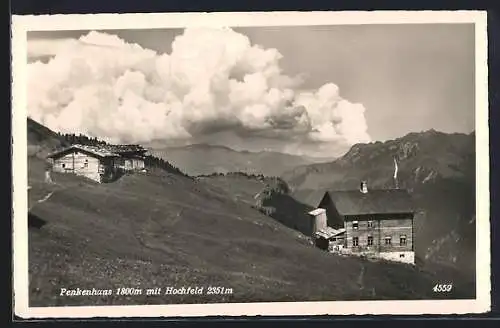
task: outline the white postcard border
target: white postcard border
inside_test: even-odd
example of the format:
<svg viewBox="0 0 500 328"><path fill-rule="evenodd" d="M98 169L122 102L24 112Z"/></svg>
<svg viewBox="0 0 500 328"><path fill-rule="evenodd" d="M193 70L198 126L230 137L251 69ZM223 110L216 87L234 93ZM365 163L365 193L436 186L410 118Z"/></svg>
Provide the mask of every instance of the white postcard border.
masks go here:
<svg viewBox="0 0 500 328"><path fill-rule="evenodd" d="M79 318L102 317L172 317L282 315L336 315L391 314L395 315L484 313L490 310L491 303L490 252L489 169L488 89L487 74L487 32L486 11L354 11L350 12L302 12L182 13L120 14L19 16L12 16L12 107L13 221L14 307L16 315L25 318ZM154 305L128 306L28 307L28 259L27 186L26 93L27 31L129 29L132 20L135 29L172 28L182 28L188 26L231 26L277 26L386 24L475 23L476 65L476 236L476 300L393 301L357 301L248 303Z"/></svg>

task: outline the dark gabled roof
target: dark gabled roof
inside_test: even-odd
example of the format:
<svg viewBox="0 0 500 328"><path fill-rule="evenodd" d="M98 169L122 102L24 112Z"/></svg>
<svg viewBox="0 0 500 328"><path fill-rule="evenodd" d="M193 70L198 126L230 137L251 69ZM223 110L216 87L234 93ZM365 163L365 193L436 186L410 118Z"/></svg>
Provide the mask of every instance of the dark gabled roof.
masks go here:
<svg viewBox="0 0 500 328"><path fill-rule="evenodd" d="M410 213L414 212L413 203L410 195L405 189L378 189L374 190L369 190L366 194L358 190L338 191L327 191L330 197L338 211L342 215L354 215L377 214L382 214L386 213L397 214Z"/></svg>
<svg viewBox="0 0 500 328"><path fill-rule="evenodd" d="M321 201L324 197L326 192L324 188L323 190L316 190L309 192L305 195L303 196L301 195L295 198L298 200L304 204L308 205L312 207L316 208Z"/></svg>

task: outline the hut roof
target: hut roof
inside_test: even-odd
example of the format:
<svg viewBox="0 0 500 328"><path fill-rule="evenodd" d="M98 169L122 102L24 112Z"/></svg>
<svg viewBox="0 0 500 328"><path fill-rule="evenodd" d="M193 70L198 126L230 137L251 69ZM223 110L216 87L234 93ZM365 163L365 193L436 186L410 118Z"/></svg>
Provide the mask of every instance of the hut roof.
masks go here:
<svg viewBox="0 0 500 328"><path fill-rule="evenodd" d="M414 209L411 197L407 190L401 189L377 189L368 191L367 193L363 193L358 190L336 191L329 191L327 192L334 204L339 214L344 215L384 214L385 213L398 214L409 213L413 213Z"/></svg>
<svg viewBox="0 0 500 328"><path fill-rule="evenodd" d="M75 150L77 150L95 155L97 157L103 158L108 157L117 157L121 156L101 147L91 146L85 145L75 144L70 146L52 153L47 156L49 158L55 158L63 155L68 152Z"/></svg>
<svg viewBox="0 0 500 328"><path fill-rule="evenodd" d="M146 149L139 145L113 145L107 144L100 147L103 149L105 149L111 152L119 154L122 153L143 153L147 151Z"/></svg>

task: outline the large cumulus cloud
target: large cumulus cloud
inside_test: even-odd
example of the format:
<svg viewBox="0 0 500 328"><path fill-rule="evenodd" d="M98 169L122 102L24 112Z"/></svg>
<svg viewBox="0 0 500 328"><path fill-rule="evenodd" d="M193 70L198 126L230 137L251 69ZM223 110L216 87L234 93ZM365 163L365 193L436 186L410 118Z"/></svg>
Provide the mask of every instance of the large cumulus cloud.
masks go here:
<svg viewBox="0 0 500 328"><path fill-rule="evenodd" d="M100 137L113 142L140 143L163 140L171 142L176 140L197 142L221 133L232 133L244 149L246 140L250 145L255 139L273 145L280 150L298 153L302 152L317 155L357 143L370 140L364 115L365 109L361 104L353 104L342 98L336 85L329 83L316 90L302 90L302 78L285 76L278 63L283 56L275 49L265 49L257 45L252 45L247 37L228 28L216 29L188 29L173 41L171 54L160 53L128 43L114 35L94 31L77 39L61 40L57 42L30 42L29 51L42 56L44 51L53 51L53 57L46 63L39 61L30 63L28 69L28 116L53 129L62 132L78 132Z"/></svg>

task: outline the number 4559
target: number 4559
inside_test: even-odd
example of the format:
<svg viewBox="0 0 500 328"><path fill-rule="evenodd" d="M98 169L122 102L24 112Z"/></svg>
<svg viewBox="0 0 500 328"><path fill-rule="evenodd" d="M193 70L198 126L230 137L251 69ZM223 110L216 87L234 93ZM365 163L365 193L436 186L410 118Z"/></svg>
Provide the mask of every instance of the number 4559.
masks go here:
<svg viewBox="0 0 500 328"><path fill-rule="evenodd" d="M450 292L452 289L452 284L437 284L433 287L433 291L436 292Z"/></svg>

